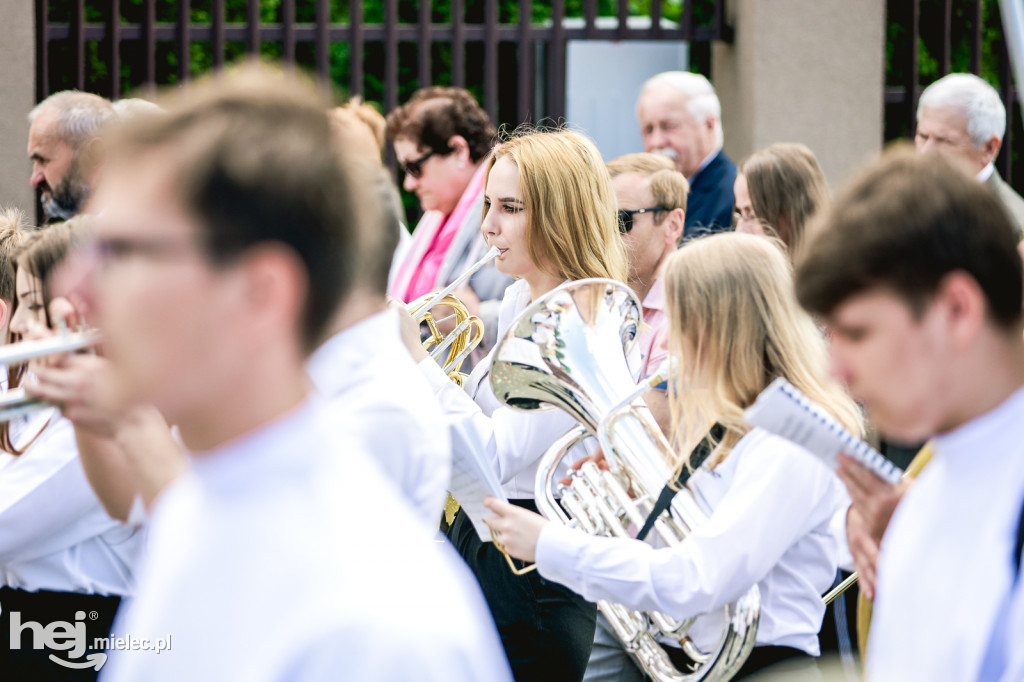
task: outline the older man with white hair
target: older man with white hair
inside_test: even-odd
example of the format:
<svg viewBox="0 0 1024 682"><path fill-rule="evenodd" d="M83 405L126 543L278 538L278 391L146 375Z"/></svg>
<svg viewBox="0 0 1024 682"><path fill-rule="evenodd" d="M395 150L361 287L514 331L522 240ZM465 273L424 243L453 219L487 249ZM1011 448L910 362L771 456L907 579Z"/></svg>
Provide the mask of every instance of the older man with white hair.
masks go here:
<svg viewBox="0 0 1024 682"><path fill-rule="evenodd" d="M94 143L104 126L117 117L112 104L101 96L78 91L63 91L51 95L32 109L28 116L30 125L27 153L33 165L30 181L33 187L39 191L43 210L48 219L69 219L80 212L90 189L91 166L97 150Z"/></svg>
<svg viewBox="0 0 1024 682"><path fill-rule="evenodd" d="M994 167L994 161L1000 150L1007 123L1005 108L996 90L980 77L965 73L954 73L939 79L926 88L920 96L917 112L916 148L923 153L938 153L961 159L976 173L979 182L984 182L996 192L1012 218L1019 232L1024 221L1024 199L1004 181Z"/></svg>
<svg viewBox="0 0 1024 682"><path fill-rule="evenodd" d="M721 105L711 83L702 75L680 71L668 71L657 74L645 82L637 102L637 117L640 125L645 151L664 154L674 159L677 169L685 175L690 187L683 240L702 234L730 229L734 202L733 187L736 175L736 167L722 150L723 134L721 123Z"/></svg>

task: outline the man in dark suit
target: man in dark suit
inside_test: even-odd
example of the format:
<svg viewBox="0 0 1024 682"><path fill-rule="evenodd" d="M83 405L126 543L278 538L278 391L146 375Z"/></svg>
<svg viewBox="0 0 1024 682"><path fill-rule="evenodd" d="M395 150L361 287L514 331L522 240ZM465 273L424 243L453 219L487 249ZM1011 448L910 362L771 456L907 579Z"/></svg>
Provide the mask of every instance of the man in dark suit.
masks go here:
<svg viewBox="0 0 1024 682"><path fill-rule="evenodd" d="M955 157L967 162L976 174L978 181L986 183L999 197L1013 221L1019 236L1024 218L1024 199L1003 180L992 164L999 152L1006 127L1006 115L1005 108L997 92L989 83L972 74L957 73L948 75L934 82L923 91L918 103L915 145L921 153L939 153Z"/></svg>
<svg viewBox="0 0 1024 682"><path fill-rule="evenodd" d="M736 176L736 167L722 150L721 105L710 82L703 75L679 71L668 71L655 75L644 83L637 104L637 114L646 151L664 154L674 159L677 169L685 175L690 185L683 241L705 233L731 230L734 200L733 187Z"/></svg>

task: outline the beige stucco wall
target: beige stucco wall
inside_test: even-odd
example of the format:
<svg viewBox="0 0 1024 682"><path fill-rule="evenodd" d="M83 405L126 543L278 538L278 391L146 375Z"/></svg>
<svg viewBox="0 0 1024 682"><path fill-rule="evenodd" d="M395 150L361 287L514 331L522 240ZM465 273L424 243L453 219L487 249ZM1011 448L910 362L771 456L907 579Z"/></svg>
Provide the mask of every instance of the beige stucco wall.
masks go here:
<svg viewBox="0 0 1024 682"><path fill-rule="evenodd" d="M35 195L29 184L30 165L26 157L28 126L26 115L35 103L35 60L33 3L22 0L0 2L0 26L4 26L4 39L0 44L0 63L4 64L0 72L0 171L0 205L18 207L24 210L31 221L35 221Z"/></svg>
<svg viewBox="0 0 1024 682"><path fill-rule="evenodd" d="M885 0L731 0L728 13L736 32L734 44L716 43L712 51L712 79L722 101L726 151L737 163L753 151L781 141L804 142L815 152L832 187L839 185L858 165L880 151L883 139L885 28Z"/></svg>

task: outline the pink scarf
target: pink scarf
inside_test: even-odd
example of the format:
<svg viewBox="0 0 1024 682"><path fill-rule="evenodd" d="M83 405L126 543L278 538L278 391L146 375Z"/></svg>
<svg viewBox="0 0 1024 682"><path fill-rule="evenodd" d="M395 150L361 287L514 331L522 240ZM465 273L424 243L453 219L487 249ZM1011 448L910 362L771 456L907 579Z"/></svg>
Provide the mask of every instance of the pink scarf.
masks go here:
<svg viewBox="0 0 1024 682"><path fill-rule="evenodd" d="M438 210L427 211L420 220L412 236L413 241L406 257L397 272L389 294L408 303L443 284L435 280L451 245L483 189L484 184L485 166L481 165L468 184L453 212L447 217Z"/></svg>

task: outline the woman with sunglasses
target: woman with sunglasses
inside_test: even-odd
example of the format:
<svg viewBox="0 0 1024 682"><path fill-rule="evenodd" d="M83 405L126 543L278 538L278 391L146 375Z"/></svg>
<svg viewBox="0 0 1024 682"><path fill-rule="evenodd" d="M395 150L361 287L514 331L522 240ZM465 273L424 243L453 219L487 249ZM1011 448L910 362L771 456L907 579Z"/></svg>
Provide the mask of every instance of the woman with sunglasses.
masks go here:
<svg viewBox="0 0 1024 682"><path fill-rule="evenodd" d="M82 668L86 653L33 646L45 644L27 623L34 622L45 628L52 623L68 623L68 629L83 626L89 645L95 637L107 637L119 602L134 589L133 571L142 540L140 531L110 517L91 487L79 456L78 435L70 422L50 406L9 422L7 463L0 469L0 631L0 679L36 679L95 680L97 668ZM56 320L76 315L71 301L51 295L53 275L70 249L78 218L33 234L15 260L16 305L10 325L12 332L30 340L55 336ZM62 667L52 661L50 654L76 665ZM49 361L43 359L30 362L29 372ZM19 646L10 646L12 634Z"/></svg>
<svg viewBox="0 0 1024 682"><path fill-rule="evenodd" d="M607 171L593 142L576 132L562 130L519 134L495 149L484 168L485 189L482 231L490 245L499 247L498 270L519 280L509 287L501 303L498 330L501 334L529 304L566 281L600 276L624 281L627 273L626 256L616 218L616 205ZM593 640L596 609L572 591L533 573L514 575L501 552L490 542L482 544L465 513L458 513L447 535L472 569L486 597L516 679L522 682L569 681L582 679ZM452 383L421 347L416 326L404 310L403 340L435 390L447 416L455 452L476 452L490 463L511 503L534 511L534 479L540 458L575 422L569 415L558 411L523 412L500 403L489 385L492 353L477 365L462 389Z"/></svg>
<svg viewBox="0 0 1024 682"><path fill-rule="evenodd" d="M496 131L488 116L467 90L449 87L429 87L416 92L406 104L391 112L387 118L387 137L404 172L403 189L416 194L424 213L413 233L413 241L394 274L389 293L395 298L408 302L450 283L486 254L487 246L480 234L484 181L484 160L491 149ZM492 346L496 337L496 323L501 296L512 279L489 264L477 272L455 295L483 321L485 335L479 355Z"/></svg>

